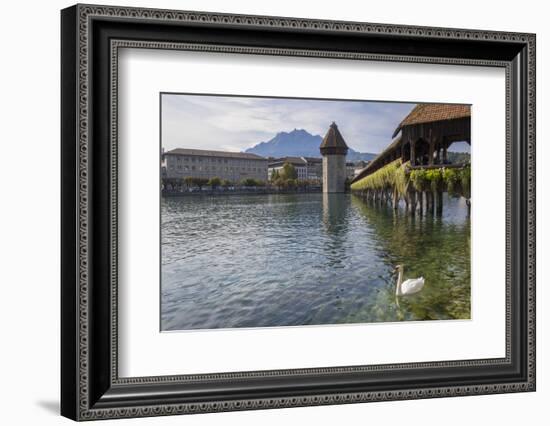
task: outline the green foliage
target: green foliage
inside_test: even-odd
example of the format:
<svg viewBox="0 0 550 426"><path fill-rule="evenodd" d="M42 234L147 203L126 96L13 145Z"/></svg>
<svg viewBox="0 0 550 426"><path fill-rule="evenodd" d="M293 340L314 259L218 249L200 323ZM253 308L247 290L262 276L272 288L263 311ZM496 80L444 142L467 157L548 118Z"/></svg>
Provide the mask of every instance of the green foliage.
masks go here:
<svg viewBox="0 0 550 426"><path fill-rule="evenodd" d="M195 184L200 188L208 184L209 179L205 178L195 178Z"/></svg>
<svg viewBox="0 0 550 426"><path fill-rule="evenodd" d="M406 169L406 165L403 165L397 169L395 173L395 187L399 195L403 196L407 193L410 182L410 177L409 173L407 173Z"/></svg>
<svg viewBox="0 0 550 426"><path fill-rule="evenodd" d="M448 168L444 169L442 174L443 184L446 188L449 194L455 196L462 196L468 199L471 197L470 191L471 181L471 167L468 165L464 167L459 169L453 168Z"/></svg>
<svg viewBox="0 0 550 426"><path fill-rule="evenodd" d="M220 186L221 186L222 182L220 178L218 177L213 177L209 179L207 185L211 186L212 188L216 188Z"/></svg>
<svg viewBox="0 0 550 426"><path fill-rule="evenodd" d="M273 181L275 181L280 178L280 175L279 170L275 169L271 174L270 179Z"/></svg>
<svg viewBox="0 0 550 426"><path fill-rule="evenodd" d="M195 178L193 177L188 176L183 179L183 182L188 186L195 186Z"/></svg>
<svg viewBox="0 0 550 426"><path fill-rule="evenodd" d="M205 178L195 177L185 177L183 180L186 185L191 187L193 186L197 186L201 188L209 183L209 179Z"/></svg>
<svg viewBox="0 0 550 426"><path fill-rule="evenodd" d="M350 185L352 190L367 190L372 189L376 190L383 189L389 189L393 188L396 182L396 172L401 166L401 158L390 163L379 169L370 175Z"/></svg>
<svg viewBox="0 0 550 426"><path fill-rule="evenodd" d="M277 178L273 180L273 184L277 187L279 188L283 188L287 185L286 184L287 181L279 176Z"/></svg>
<svg viewBox="0 0 550 426"><path fill-rule="evenodd" d="M298 175L297 171L293 165L289 163L284 163L283 167L278 170L273 170L270 176L270 184L280 189L293 189L300 188L304 189L310 186L316 186L320 184L316 181L305 179L298 179Z"/></svg>
<svg viewBox="0 0 550 426"><path fill-rule="evenodd" d="M280 177L287 180L293 179L297 179L298 176L295 167L291 164L287 162L285 162L280 172L279 173Z"/></svg>
<svg viewBox="0 0 550 426"><path fill-rule="evenodd" d="M241 185L244 186L259 186L258 183L260 182L255 179L250 178L246 178L241 181Z"/></svg>
<svg viewBox="0 0 550 426"><path fill-rule="evenodd" d="M428 178L428 171L424 169L415 169L410 172L410 180L413 186L416 191L427 191L430 186L430 182Z"/></svg>
<svg viewBox="0 0 550 426"><path fill-rule="evenodd" d="M427 169L419 168L409 171L408 164L401 164L401 160L395 160L370 175L351 185L351 191L396 189L399 195L403 196L407 191L411 183L416 191L442 191L447 190L450 195L460 195L468 199L470 198L470 189L471 169L469 165L462 168L448 168L444 167L431 169Z"/></svg>
<svg viewBox="0 0 550 426"><path fill-rule="evenodd" d="M447 190L450 195L458 195L460 190L460 174L457 169L449 168L445 168L443 171L443 180L446 184Z"/></svg>
<svg viewBox="0 0 550 426"><path fill-rule="evenodd" d="M416 191L442 191L446 189L449 193L454 194L459 190L457 183L458 177L457 169L441 168L437 169L416 169L411 171L410 178Z"/></svg>
<svg viewBox="0 0 550 426"><path fill-rule="evenodd" d="M471 197L471 167L467 166L469 167L462 168L460 178L461 186L461 190L462 194L465 198L470 199Z"/></svg>
<svg viewBox="0 0 550 426"><path fill-rule="evenodd" d="M443 181L442 170L440 169L430 169L426 170L426 180L429 182L431 190L435 192L435 191L439 191L443 189Z"/></svg>
<svg viewBox="0 0 550 426"><path fill-rule="evenodd" d="M297 186L297 179L293 178L287 180L287 186L290 188L296 188Z"/></svg>

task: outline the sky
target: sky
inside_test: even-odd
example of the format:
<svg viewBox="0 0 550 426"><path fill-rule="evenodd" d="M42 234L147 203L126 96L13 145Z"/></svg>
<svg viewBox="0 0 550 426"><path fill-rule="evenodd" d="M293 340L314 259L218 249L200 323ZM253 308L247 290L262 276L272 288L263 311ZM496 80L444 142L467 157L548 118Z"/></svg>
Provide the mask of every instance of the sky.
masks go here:
<svg viewBox="0 0 550 426"><path fill-rule="evenodd" d="M363 101L346 101L220 96L176 94L162 94L162 145L165 150L177 148L190 148L229 151L243 151L261 142L268 141L281 131L289 132L295 129L303 129L314 135L324 136L332 122L335 121L348 146L359 152L378 153L391 143L391 137L396 127L415 105L411 103L402 103Z"/></svg>

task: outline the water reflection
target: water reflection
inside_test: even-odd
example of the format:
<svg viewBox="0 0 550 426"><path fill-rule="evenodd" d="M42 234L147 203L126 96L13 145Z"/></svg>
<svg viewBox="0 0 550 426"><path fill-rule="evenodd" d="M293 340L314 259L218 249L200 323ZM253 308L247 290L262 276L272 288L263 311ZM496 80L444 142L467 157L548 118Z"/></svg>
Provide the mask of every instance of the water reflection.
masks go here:
<svg viewBox="0 0 550 426"><path fill-rule="evenodd" d="M169 198L162 201L162 316L162 330L299 325L437 319L469 318L470 309L469 219L460 200L447 200L443 218L413 218L393 209L369 206L360 199L346 194L300 194L296 195L272 195ZM405 265L405 278L423 275L427 284L421 293L400 300L399 307L395 302L395 277L392 269L399 263Z"/></svg>
<svg viewBox="0 0 550 426"><path fill-rule="evenodd" d="M412 217L399 210L394 210L390 207L380 206L375 208L363 202L360 198L353 196L352 204L376 231L376 239L385 254L389 265L403 264L405 268L405 277L426 277L426 287L416 296L401 298L400 302L403 309L403 319L425 319L470 318L470 225L466 206L461 199L449 198L444 200L445 209L443 217ZM391 216L391 227L386 223Z"/></svg>
<svg viewBox="0 0 550 426"><path fill-rule="evenodd" d="M327 238L326 243L323 248L326 257L329 261L326 267L344 267L344 257L342 253L345 249L345 245L348 235L348 219L347 214L349 211L350 197L344 197L340 194L328 193L322 193L322 203L323 223Z"/></svg>

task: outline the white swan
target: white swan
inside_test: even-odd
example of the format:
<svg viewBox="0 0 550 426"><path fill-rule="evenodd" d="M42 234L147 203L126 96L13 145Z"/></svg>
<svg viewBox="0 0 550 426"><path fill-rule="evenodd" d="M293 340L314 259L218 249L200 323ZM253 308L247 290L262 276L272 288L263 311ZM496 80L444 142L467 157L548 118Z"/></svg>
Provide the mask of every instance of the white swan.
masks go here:
<svg viewBox="0 0 550 426"><path fill-rule="evenodd" d="M396 296L402 296L411 295L421 291L425 284L425 280L423 277L412 279L408 279L403 282L403 273L404 269L403 265L399 265L395 268L398 272L398 277L396 285Z"/></svg>

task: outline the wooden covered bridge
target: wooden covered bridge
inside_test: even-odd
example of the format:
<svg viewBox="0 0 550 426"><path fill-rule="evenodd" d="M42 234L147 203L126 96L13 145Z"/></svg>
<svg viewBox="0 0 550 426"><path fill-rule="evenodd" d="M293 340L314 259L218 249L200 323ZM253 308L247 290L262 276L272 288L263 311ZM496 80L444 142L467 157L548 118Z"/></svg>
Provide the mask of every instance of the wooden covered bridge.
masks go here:
<svg viewBox="0 0 550 426"><path fill-rule="evenodd" d="M417 209L423 210L425 197L427 209L433 211L436 197L438 214L442 212L442 193L449 187L460 188L469 205L469 179L470 173L469 164L452 164L448 159L448 147L455 142L464 142L471 143L471 114L469 105L443 104L418 104L399 124L393 134L393 142L368 164L353 180L351 186L352 191L371 199L378 200L391 199L396 209L400 198L404 199L407 207L413 215ZM402 167L407 180L399 182L386 171L391 168L395 173ZM423 176L424 182L409 184L411 175ZM383 183L379 175L388 175ZM428 181L433 179L439 181L434 184ZM445 172L449 169L457 169L452 172ZM466 173L468 182L464 182ZM414 171L421 171L415 175ZM467 167L467 171L462 172ZM433 171L425 174L429 170Z"/></svg>

